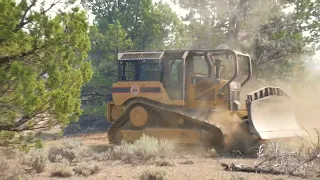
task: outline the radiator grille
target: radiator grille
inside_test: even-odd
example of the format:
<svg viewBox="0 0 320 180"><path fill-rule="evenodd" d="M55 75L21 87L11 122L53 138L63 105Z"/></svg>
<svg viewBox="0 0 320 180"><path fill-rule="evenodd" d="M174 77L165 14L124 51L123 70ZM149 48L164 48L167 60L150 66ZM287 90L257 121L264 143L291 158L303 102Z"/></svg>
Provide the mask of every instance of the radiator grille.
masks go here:
<svg viewBox="0 0 320 180"><path fill-rule="evenodd" d="M130 60L147 59L161 59L162 55L163 57L163 52L131 52L129 53L119 53L119 60Z"/></svg>

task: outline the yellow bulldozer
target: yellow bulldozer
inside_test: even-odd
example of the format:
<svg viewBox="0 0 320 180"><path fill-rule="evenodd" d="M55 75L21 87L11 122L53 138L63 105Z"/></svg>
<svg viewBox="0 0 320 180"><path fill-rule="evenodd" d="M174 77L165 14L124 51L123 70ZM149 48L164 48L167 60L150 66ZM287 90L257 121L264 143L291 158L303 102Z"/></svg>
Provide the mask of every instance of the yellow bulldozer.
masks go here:
<svg viewBox="0 0 320 180"><path fill-rule="evenodd" d="M243 145L254 144L263 140L292 137L299 135L301 129L297 123L290 102L290 97L285 91L278 87L265 87L248 94L243 104L240 98L242 89L252 76L252 66L250 56L245 53L229 49L216 49L212 50L169 50L147 51L131 51L118 53L118 81L112 85L112 100L107 102L107 120L112 123L108 133L109 143L118 144L123 141L132 142L139 139L143 134L160 139L165 138L184 144L200 144L206 146L213 146L218 149L225 149L235 148L234 144Z"/></svg>

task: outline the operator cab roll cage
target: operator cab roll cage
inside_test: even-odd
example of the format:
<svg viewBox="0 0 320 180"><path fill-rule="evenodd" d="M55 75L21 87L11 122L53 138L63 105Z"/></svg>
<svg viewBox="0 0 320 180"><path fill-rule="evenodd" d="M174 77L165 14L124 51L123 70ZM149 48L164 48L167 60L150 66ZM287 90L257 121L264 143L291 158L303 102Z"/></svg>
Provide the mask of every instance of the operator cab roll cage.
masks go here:
<svg viewBox="0 0 320 180"><path fill-rule="evenodd" d="M225 88L229 86L229 84L237 78L239 74L239 58L240 56L249 58L247 64L248 68L248 76L240 83L242 88L248 81L249 81L252 75L252 64L251 59L249 55L241 52L229 49L221 49L217 50L186 50L181 58L184 62L185 63L186 58L190 53L195 54L202 54L202 56L204 52L204 56L206 60L210 67L208 73L208 77L212 77L215 76L216 78L220 78L220 71L218 68L223 60L219 58L215 58L215 56L223 56L225 55L229 60L229 56L233 54L233 60L235 67L234 72L235 72L231 79L227 82L223 88ZM213 71L214 63L216 63L216 73L214 76ZM215 62L212 61L215 60Z"/></svg>
<svg viewBox="0 0 320 180"><path fill-rule="evenodd" d="M241 52L229 49L220 49L216 50L188 50L184 51L183 55L181 58L183 62L183 66L185 67L186 63L186 59L190 53L192 57L192 55L198 54L206 59L208 65L210 66L208 70L208 78L212 79L213 78L214 78L213 70L214 64L216 67L216 72L215 77L216 79L220 79L220 67L222 61L224 61L220 58L216 58L216 56L226 56L226 59L230 59L230 56L234 57L233 59L234 69L234 73L233 75L228 81L220 90L221 92L225 90L228 92L228 97L230 98L227 98L228 104L230 110L233 110L232 93L231 91L230 84L238 77L239 73L239 58L243 57L247 58L248 61L246 63L248 68L247 77L239 83L243 87L250 79L252 75L252 64L251 59L249 55ZM183 81L183 100L185 100L186 83L187 82ZM186 79L186 71L184 71L183 78L184 79Z"/></svg>
<svg viewBox="0 0 320 180"><path fill-rule="evenodd" d="M125 62L128 62L144 60L148 61L151 60L159 60L157 63L160 69L163 66L162 62L169 60L181 60L182 69L183 71L181 75L183 80L181 83L182 87L182 95L181 100L186 100L186 77L189 73L186 69L186 62L189 63L189 57L199 56L203 56L209 66L208 71L207 78L211 79L215 79L219 80L222 73L220 73L220 67L223 67L222 62L227 61L222 57L225 56L229 61L233 57L231 62L234 67L234 74L232 73L227 79L227 83L221 88L221 92L227 90L229 98L231 95L231 83L236 80L238 84L242 84L239 88L244 86L248 82L252 75L252 68L251 59L249 55L241 52L230 49L217 49L215 50L169 50L147 51L131 51L118 54L119 66L119 71L118 78L119 81L128 81L125 77ZM245 74L245 79L239 76L239 59L244 57L247 61L243 64L247 66ZM154 74L159 74L159 78L152 79L154 81L158 81L165 82L164 77L163 71L165 68L161 69ZM137 76L134 76L135 78L128 80L131 81L142 81L142 79L137 79ZM139 68L135 70L139 75ZM123 66L119 64L124 61ZM238 75L241 80L238 80ZM216 69L213 68L216 66Z"/></svg>
<svg viewBox="0 0 320 180"><path fill-rule="evenodd" d="M220 63L230 60L232 60L228 62L231 63L233 73L228 75L230 76L226 79L227 83L220 89L220 92L227 92L227 99L230 109L234 109L232 104L235 99L233 97L233 91L240 91L241 87L243 87L250 79L252 75L252 68L251 59L249 55L241 52L229 49L219 49L215 50L165 50L166 58L164 58L164 61L174 58L175 59L180 59L183 67L183 72L182 76L183 81L181 82L182 88L182 95L181 99L186 101L186 92L187 90L186 83L187 76L191 75L193 71L187 68L190 64L190 57L203 56L208 66L208 73L206 74L196 73L192 75L200 74L200 78L206 78L215 80L224 79L220 77L223 73L220 73L220 67L224 67ZM245 75L241 74L239 68L240 68L239 63L239 59L241 62L241 68L243 68L243 65L248 67L245 67ZM230 84L234 82L240 85L233 89ZM245 61L241 61L244 57ZM244 73L243 69L240 70ZM197 60L193 61L196 62Z"/></svg>

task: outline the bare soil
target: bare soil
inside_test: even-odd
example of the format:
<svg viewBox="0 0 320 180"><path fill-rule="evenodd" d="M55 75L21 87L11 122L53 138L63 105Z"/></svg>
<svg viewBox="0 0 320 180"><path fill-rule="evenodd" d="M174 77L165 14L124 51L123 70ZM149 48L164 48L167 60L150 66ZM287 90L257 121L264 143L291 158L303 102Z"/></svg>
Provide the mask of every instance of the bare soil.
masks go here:
<svg viewBox="0 0 320 180"><path fill-rule="evenodd" d="M254 159L243 159L235 157L233 158L219 158L206 157L200 156L198 152L194 151L183 151L178 150L174 156L168 160L172 166L141 165L135 165L122 163L121 161L111 161L93 162L102 169L96 174L87 177L83 177L78 175L73 175L67 178L51 177L50 173L56 164L54 163L49 163L46 168L45 172L38 174L25 174L22 178L35 180L52 179L92 179L96 180L103 179L108 179L112 180L117 179L138 179L143 171L149 169L165 171L167 179L172 179L191 180L195 179L214 180L222 179L233 180L248 179L257 180L264 179L262 180L299 179L292 177L250 173L232 172L228 172L223 170L219 163L219 160L225 163L235 162L239 164L250 165L254 165ZM107 139L106 133L104 134L78 135L71 138L83 142L83 144L87 145L97 152L102 152L110 146ZM61 144L63 140L50 140L45 142L44 147L46 149Z"/></svg>

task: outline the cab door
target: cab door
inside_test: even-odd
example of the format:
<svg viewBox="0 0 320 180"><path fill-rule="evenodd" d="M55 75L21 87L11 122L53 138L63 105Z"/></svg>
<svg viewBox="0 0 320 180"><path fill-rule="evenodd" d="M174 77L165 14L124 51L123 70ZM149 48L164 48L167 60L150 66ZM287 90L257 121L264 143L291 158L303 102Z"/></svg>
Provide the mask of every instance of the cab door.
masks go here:
<svg viewBox="0 0 320 180"><path fill-rule="evenodd" d="M186 62L187 74L187 99L186 103L189 107L194 108L208 108L210 109L215 107L216 102L216 98L218 83L215 82L214 77L208 77L209 70L209 66L206 59L202 56L195 56L187 58Z"/></svg>
<svg viewBox="0 0 320 180"><path fill-rule="evenodd" d="M169 59L171 60L166 60L164 63L165 67L164 68L164 86L170 99L173 100L183 100L183 60L179 59Z"/></svg>

